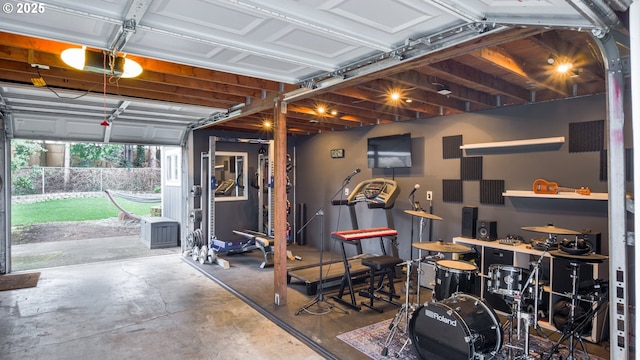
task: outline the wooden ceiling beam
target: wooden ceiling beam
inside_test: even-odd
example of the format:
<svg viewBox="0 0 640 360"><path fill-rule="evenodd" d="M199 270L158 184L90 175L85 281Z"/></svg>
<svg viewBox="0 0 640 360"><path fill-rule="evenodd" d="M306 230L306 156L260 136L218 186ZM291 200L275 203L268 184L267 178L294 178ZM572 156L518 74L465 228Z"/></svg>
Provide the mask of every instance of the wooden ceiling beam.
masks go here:
<svg viewBox="0 0 640 360"><path fill-rule="evenodd" d="M361 121L367 124L372 125L378 123L382 119L395 121L395 115L384 112L375 110L367 110L359 107L353 106L348 106L345 104L340 104L340 108L338 110L339 113L343 114L343 119L359 119L356 121ZM297 104L308 107L314 110L317 104L317 100L308 100L300 102L297 102ZM348 117L349 115L353 116L352 118Z"/></svg>
<svg viewBox="0 0 640 360"><path fill-rule="evenodd" d="M71 70L52 68L48 70L37 70L24 63L19 63L11 61L0 60L0 79L4 78L12 72L20 73L28 75L32 78L42 77L49 84L65 84L65 88L83 91L88 91L92 90L98 92L103 88L102 84L104 80L102 75L93 73L81 72L72 76L67 76L71 72L76 72ZM214 98L213 93L189 88L182 88L170 85L156 84L152 86L146 83L131 79L121 79L116 82L108 82L107 87L111 89L109 92L117 94L126 89L129 96L140 97L146 97L142 94L147 94L146 99L151 94L155 93L167 95L178 95L184 98L192 98L195 100L204 100L208 101L212 100L219 104L219 107L225 108L242 101L241 97L218 95ZM82 88L78 87L83 85L88 87Z"/></svg>
<svg viewBox="0 0 640 360"><path fill-rule="evenodd" d="M177 94L166 94L150 91L137 90L132 90L125 88L119 88L113 85L107 85L106 93L109 95L116 95L163 101L218 108L225 108L224 104L214 100L196 99ZM99 94L103 94L102 87L99 83L79 80L68 81L56 78L49 78L45 80L48 86L57 89L68 89L77 91L77 89L89 89L87 93ZM31 73L9 72L0 70L4 74L1 76L2 80L24 84L32 84L31 78L38 77Z"/></svg>
<svg viewBox="0 0 640 360"><path fill-rule="evenodd" d="M331 104L344 113L354 113L357 111L370 111L394 117L396 116L400 116L404 118L416 118L416 111L405 109L397 105L398 104L387 103L385 97L375 93L373 93L370 97L364 101L357 101L350 97L346 97L338 94L323 94L315 98L317 102L323 102Z"/></svg>
<svg viewBox="0 0 640 360"><path fill-rule="evenodd" d="M260 91L264 90L276 93L280 90L281 85L288 91L298 87L293 84L283 84L273 81L202 68L195 67L132 55L126 55L140 64L143 68L145 72L149 71L166 74L170 74L182 77L192 78L195 77L201 80L217 83L232 85L254 90ZM70 47L80 47L79 45L71 44L8 33L0 32L0 44L11 47L43 53L55 56L58 60L61 52ZM42 65L51 65L42 62ZM0 50L1 54L5 50Z"/></svg>
<svg viewBox="0 0 640 360"><path fill-rule="evenodd" d="M262 91L257 89L252 89L221 83L203 80L199 78L189 78L168 73L159 73L146 69L139 77L128 79L120 79L133 82L140 82L140 86L150 88L157 86L162 86L173 85L178 87L191 88L197 91L205 91L218 92L222 98L226 97L237 96L236 100L232 100L233 104L244 103L247 97L255 98L259 98L264 95ZM23 63L30 68L31 63L49 66L51 71L58 69L65 71L65 76L70 77L82 77L87 74L93 74L85 71L81 71L71 68L62 62L59 56L47 53L0 45L0 59L10 60Z"/></svg>
<svg viewBox="0 0 640 360"><path fill-rule="evenodd" d="M416 71L426 75L435 77L439 80L446 79L450 80L447 84L454 82L493 95L502 95L512 97L527 102L531 100L531 91L505 81L490 74L483 72L454 60L446 60L423 67L416 68Z"/></svg>
<svg viewBox="0 0 640 360"><path fill-rule="evenodd" d="M429 76L413 70L389 76L388 81L402 84L416 89L409 91L410 97L416 100L411 104L412 108L416 102L421 103L426 103L435 108L437 110L432 110L433 114L437 114L442 113L438 110L442 105L445 109L444 113L459 113L467 110L467 102L469 102L471 107L470 111L486 109L495 106L495 99L489 94L466 87L453 82L448 82L447 86L452 93L445 98L441 98L443 95L437 93L437 85L433 83L436 79Z"/></svg>
<svg viewBox="0 0 640 360"><path fill-rule="evenodd" d="M319 116L315 113L314 109L298 105L287 105L287 114L288 118L295 118L309 124L318 123L329 124L333 126L345 128L359 127L363 122L356 120L352 118L347 117L343 119L344 114Z"/></svg>
<svg viewBox="0 0 640 360"><path fill-rule="evenodd" d="M563 96L568 96L569 94L566 90L561 88L554 84L548 82L543 79L538 79L538 74L534 74L530 71L529 73L525 73L520 64L523 62L514 56L508 53L504 49L490 48L486 48L469 53L469 54L478 58L493 66L500 68L513 74L520 78L524 81L531 84L535 90L546 89L553 91Z"/></svg>
<svg viewBox="0 0 640 360"><path fill-rule="evenodd" d="M338 89L349 87L364 83L394 74L410 70L419 67L446 60L460 56L472 51L509 42L538 34L549 30L538 28L516 28L493 33L488 35L470 40L462 44L457 45L417 57L405 60L392 67L362 75L339 84L324 89L322 92L332 92Z"/></svg>
<svg viewBox="0 0 640 360"><path fill-rule="evenodd" d="M365 83L363 85L355 87L336 90L337 93L353 98L353 99L376 103L388 107L404 109L402 111L409 111L406 116L417 118L427 117L440 114L442 107L429 103L421 98L423 94L411 91L409 95L408 91L402 99L394 104L387 104L387 97L379 91L379 89L374 90L364 87ZM412 99L411 103L406 102L407 98Z"/></svg>
<svg viewBox="0 0 640 360"><path fill-rule="evenodd" d="M301 131L309 132L308 131L314 132L321 131L332 131L337 128L343 129L340 125L318 121L320 122L310 123L307 119L300 117L300 114L291 111L290 107L287 105L287 128L290 133L294 133L301 134ZM265 130L261 125L264 117L260 117L259 114L254 114L243 118L244 120L248 120L255 124L259 124L260 130ZM269 119L273 123L272 115ZM309 129L307 130L301 130L303 129Z"/></svg>
<svg viewBox="0 0 640 360"><path fill-rule="evenodd" d="M596 45L587 40L585 44L574 44L561 38L557 31L541 34L531 37L525 40L532 43L532 46L536 46L541 48L557 58L566 57L572 60L577 68L582 70L579 76L588 76L590 81L604 81L605 77L605 69L601 55ZM584 51L588 49L593 51Z"/></svg>

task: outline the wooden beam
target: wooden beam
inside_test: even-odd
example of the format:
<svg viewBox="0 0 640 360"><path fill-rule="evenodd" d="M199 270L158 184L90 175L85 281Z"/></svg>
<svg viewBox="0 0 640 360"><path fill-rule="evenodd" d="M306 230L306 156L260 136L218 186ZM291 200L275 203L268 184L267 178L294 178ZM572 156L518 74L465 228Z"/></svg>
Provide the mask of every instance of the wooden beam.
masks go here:
<svg viewBox="0 0 640 360"><path fill-rule="evenodd" d="M416 71L429 76L433 76L440 79L448 79L462 85L478 89L492 95L501 95L527 102L531 101L531 90L510 83L490 74L477 70L455 60L447 60L440 62L431 64L428 66L417 68Z"/></svg>
<svg viewBox="0 0 640 360"><path fill-rule="evenodd" d="M152 99L158 101L164 101L219 108L225 108L231 105L227 102L223 102L212 99L195 98L186 96L181 94L156 92L152 90L134 89L123 87L107 83L106 93L110 95L125 96L147 99ZM91 80L86 77L81 80L68 80L56 77L43 76L48 86L54 89L65 89L85 91L95 94L103 94L102 78L97 74L93 74L95 79ZM37 73L31 72L9 71L2 71L2 67L0 67L0 79L7 81L16 82L23 84L32 84L31 78L38 77Z"/></svg>
<svg viewBox="0 0 640 360"><path fill-rule="evenodd" d="M281 97L275 102L274 111L274 196L274 236L275 240L274 259L274 299L275 305L282 306L287 304L287 244L286 231L287 227L286 208L287 196L286 191L287 129L286 106L284 106Z"/></svg>
<svg viewBox="0 0 640 360"><path fill-rule="evenodd" d="M207 69L172 63L165 61L141 57L132 55L128 55L128 57L136 61L143 67L144 71L149 71L166 74L172 74L178 76L191 78L196 77L201 80L237 86L260 91L264 89L273 92L279 92L281 84L277 82L253 77L238 75L221 71ZM55 56L60 62L59 56L62 51L70 47L81 47L78 45L65 43L61 42L2 32L0 32L0 44L16 48L21 48L27 50L32 50L37 53L44 53ZM292 84L283 84L286 90L292 90L298 87ZM42 62L41 65L52 65Z"/></svg>
<svg viewBox="0 0 640 360"><path fill-rule="evenodd" d="M495 49L484 48L470 53L472 55L486 62L487 63L500 68L510 73L519 77L524 81L532 83L536 86L536 89L548 89L564 96L569 96L568 92L561 88L541 79L537 79L536 74L526 73L518 64L522 62L515 59L515 57L506 53L506 51L499 51Z"/></svg>

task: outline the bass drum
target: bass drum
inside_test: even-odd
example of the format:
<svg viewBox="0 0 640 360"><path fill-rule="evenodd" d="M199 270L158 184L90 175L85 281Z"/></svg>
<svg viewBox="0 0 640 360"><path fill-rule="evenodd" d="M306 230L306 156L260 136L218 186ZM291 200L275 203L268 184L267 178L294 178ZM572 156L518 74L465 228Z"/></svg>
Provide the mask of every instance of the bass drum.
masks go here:
<svg viewBox="0 0 640 360"><path fill-rule="evenodd" d="M426 303L415 310L410 322L410 339L415 353L420 359L427 360L439 359L454 360L480 359L496 355L502 346L503 332L498 317L494 311L484 300L469 294L458 293L443 301Z"/></svg>

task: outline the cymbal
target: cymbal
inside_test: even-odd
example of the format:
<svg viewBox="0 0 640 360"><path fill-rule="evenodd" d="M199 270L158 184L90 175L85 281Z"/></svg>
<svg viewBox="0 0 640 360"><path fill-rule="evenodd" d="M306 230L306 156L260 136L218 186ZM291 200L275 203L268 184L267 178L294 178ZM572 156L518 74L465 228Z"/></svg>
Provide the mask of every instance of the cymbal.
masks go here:
<svg viewBox="0 0 640 360"><path fill-rule="evenodd" d="M561 250L554 250L549 252L549 254L555 257L560 257L568 259L576 260L581 262L590 263L598 263L608 259L608 256L599 254L589 253L584 254L580 255L574 254L570 254Z"/></svg>
<svg viewBox="0 0 640 360"><path fill-rule="evenodd" d="M424 211L406 210L403 211L406 213L415 216L431 219L438 220L443 220L442 218L436 215L431 214Z"/></svg>
<svg viewBox="0 0 640 360"><path fill-rule="evenodd" d="M552 225L548 225L546 226L535 226L521 227L522 230L531 231L535 232L551 234L568 235L578 235L582 233L572 230L559 228Z"/></svg>
<svg viewBox="0 0 640 360"><path fill-rule="evenodd" d="M424 250L437 252L441 252L460 253L471 251L470 247L464 245L452 243L444 243L440 241L435 242L423 242L413 243L412 246L419 249Z"/></svg>

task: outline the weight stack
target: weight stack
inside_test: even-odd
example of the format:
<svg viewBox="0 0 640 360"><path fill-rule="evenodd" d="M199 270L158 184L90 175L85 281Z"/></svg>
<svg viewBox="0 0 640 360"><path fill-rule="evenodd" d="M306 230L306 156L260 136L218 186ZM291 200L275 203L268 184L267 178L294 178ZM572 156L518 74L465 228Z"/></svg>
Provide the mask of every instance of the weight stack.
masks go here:
<svg viewBox="0 0 640 360"><path fill-rule="evenodd" d="M296 233L294 235L295 242L299 245L306 245L306 229L304 229L298 233L300 229L306 222L306 203L296 203L296 210L295 229Z"/></svg>

